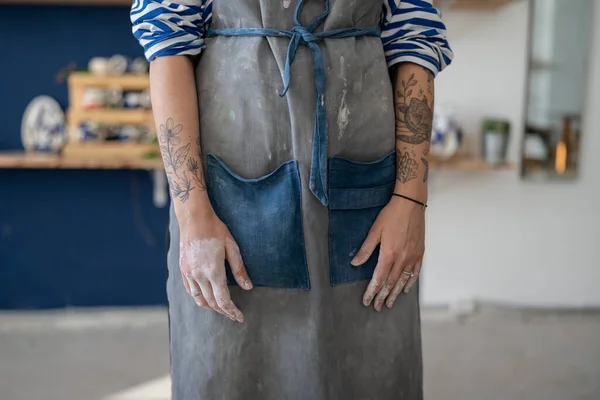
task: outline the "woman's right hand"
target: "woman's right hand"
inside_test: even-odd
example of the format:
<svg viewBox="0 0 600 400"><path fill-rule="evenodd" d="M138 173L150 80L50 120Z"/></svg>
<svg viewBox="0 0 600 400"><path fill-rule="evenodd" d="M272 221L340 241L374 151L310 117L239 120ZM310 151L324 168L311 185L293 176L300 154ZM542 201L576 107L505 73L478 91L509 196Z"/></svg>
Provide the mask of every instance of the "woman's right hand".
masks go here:
<svg viewBox="0 0 600 400"><path fill-rule="evenodd" d="M253 286L245 269L238 246L227 227L212 210L201 217L192 217L188 215L184 222L180 220L180 268L185 288L199 306L217 311L233 320L241 323L245 320L241 312L232 301L226 280L225 259L229 262L234 277L239 286L245 290L250 290Z"/></svg>

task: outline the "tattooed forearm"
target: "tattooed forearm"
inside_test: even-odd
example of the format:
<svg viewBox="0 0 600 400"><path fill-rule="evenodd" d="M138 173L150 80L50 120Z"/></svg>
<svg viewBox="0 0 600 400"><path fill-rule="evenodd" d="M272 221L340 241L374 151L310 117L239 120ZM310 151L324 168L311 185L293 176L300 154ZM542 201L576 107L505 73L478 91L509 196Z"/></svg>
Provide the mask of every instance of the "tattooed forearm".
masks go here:
<svg viewBox="0 0 600 400"><path fill-rule="evenodd" d="M418 83L413 72L408 81L401 80L401 88L398 88L396 93L397 99L396 105L397 109L396 118L396 138L400 141L411 144L420 144L427 141L430 141L432 129L433 114L432 105L430 106L422 87L419 88L418 92L413 94L415 87Z"/></svg>
<svg viewBox="0 0 600 400"><path fill-rule="evenodd" d="M396 154L397 174L396 173L397 180L403 183L406 183L411 180L416 178L417 176L418 163L411 157L408 151L404 152L400 150L396 150Z"/></svg>
<svg viewBox="0 0 600 400"><path fill-rule="evenodd" d="M176 125L173 119L169 118L165 124L160 125L159 139L161 144L160 148L163 159L173 198L178 198L181 202L185 202L189 199L190 193L195 189L206 191L200 162L198 157L193 155L197 152L191 151L191 142L181 146L181 139L180 135L183 128L182 124ZM195 181L195 185L191 182Z"/></svg>
<svg viewBox="0 0 600 400"><path fill-rule="evenodd" d="M434 75L423 67L409 63L403 63L398 66L394 82L394 98L396 122L397 189L425 198L427 194L427 184L429 173L429 165L428 156L433 124L434 86Z"/></svg>

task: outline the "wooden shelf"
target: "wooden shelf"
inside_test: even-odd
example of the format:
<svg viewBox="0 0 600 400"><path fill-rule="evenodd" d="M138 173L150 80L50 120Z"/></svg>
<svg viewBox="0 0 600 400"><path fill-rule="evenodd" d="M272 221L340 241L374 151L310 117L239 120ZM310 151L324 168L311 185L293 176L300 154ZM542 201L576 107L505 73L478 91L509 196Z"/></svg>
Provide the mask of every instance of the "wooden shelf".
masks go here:
<svg viewBox="0 0 600 400"><path fill-rule="evenodd" d="M149 77L147 74L141 75L130 74L120 75L96 75L84 72L74 72L69 75L69 85L79 85L87 87L119 87L125 90L143 90L150 87L150 83Z"/></svg>
<svg viewBox="0 0 600 400"><path fill-rule="evenodd" d="M139 109L100 109L82 110L70 109L68 112L68 121L70 121L69 125L76 129L78 121L87 121L85 120L114 125L126 124L153 125L153 114L151 110Z"/></svg>
<svg viewBox="0 0 600 400"><path fill-rule="evenodd" d="M97 157L87 158L68 156L47 155L21 152L4 152L0 154L0 168L31 169L140 169L144 170L163 169L163 164L160 158L147 159L141 158L109 157Z"/></svg>
<svg viewBox="0 0 600 400"><path fill-rule="evenodd" d="M104 108L88 109L84 107L84 99L86 91L91 88L103 88L117 87L125 91L141 91L149 88L150 83L148 74L142 75L129 74L121 75L96 75L85 72L74 72L69 75L68 81L69 91L69 109L67 113L67 119L70 141L75 142L80 140L77 134L82 123L90 121L108 125L146 125L152 129L154 125L153 113L151 109L132 108L122 108L118 109Z"/></svg>
<svg viewBox="0 0 600 400"><path fill-rule="evenodd" d="M490 165L483 159L459 156L461 157L453 157L446 160L434 158L430 159L430 168L437 170L445 170L468 171L487 171L510 170L516 169L514 165L506 162L496 166Z"/></svg>
<svg viewBox="0 0 600 400"><path fill-rule="evenodd" d="M66 144L61 153L63 157L71 158L100 159L120 158L121 159L134 159L145 158L149 154L155 154L158 158L160 150L158 144L135 143L112 141L97 142L95 141L84 141L80 142L70 142Z"/></svg>

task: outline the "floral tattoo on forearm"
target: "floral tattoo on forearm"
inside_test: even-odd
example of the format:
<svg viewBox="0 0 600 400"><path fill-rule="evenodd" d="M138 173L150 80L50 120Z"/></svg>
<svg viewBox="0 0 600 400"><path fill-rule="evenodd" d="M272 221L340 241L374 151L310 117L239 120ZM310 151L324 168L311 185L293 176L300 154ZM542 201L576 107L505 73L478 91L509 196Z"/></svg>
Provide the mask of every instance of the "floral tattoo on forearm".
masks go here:
<svg viewBox="0 0 600 400"><path fill-rule="evenodd" d="M432 107L429 106L427 97L424 93L422 88L419 89L417 96L410 97L413 93L418 82L414 78L414 73L409 78L408 82L401 80L401 89L397 90L397 94L398 102L397 106L398 112L396 113L397 139L403 142L411 144L420 144L426 141L430 141L432 129L433 115Z"/></svg>
<svg viewBox="0 0 600 400"><path fill-rule="evenodd" d="M424 168L422 180L425 184L428 180L429 162L427 158L429 143L431 139L433 120L433 107L434 91L433 74L427 73L427 79L417 80L414 73L409 76L408 80L402 79L395 92L396 116L397 161L397 180L404 183L417 178L420 165L419 158ZM414 153L423 151L421 158Z"/></svg>
<svg viewBox="0 0 600 400"><path fill-rule="evenodd" d="M400 150L396 150L397 180L401 181L402 183L406 183L411 180L417 177L418 164L410 155L408 151L404 152Z"/></svg>
<svg viewBox="0 0 600 400"><path fill-rule="evenodd" d="M191 142L182 146L180 134L183 129L181 124L175 125L173 118L168 118L165 124L160 125L159 140L161 144L160 148L163 159L173 198L177 198L182 202L186 202L189 198L190 192L197 188L202 191L206 189L200 161L198 157L194 157L191 151Z"/></svg>

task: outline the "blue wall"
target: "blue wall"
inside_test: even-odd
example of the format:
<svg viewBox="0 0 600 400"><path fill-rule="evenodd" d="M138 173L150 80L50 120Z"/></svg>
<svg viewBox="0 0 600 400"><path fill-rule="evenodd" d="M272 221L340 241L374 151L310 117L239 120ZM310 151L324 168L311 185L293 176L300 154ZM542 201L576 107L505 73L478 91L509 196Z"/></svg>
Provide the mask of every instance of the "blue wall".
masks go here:
<svg viewBox="0 0 600 400"><path fill-rule="evenodd" d="M152 204L152 188L148 171L32 170L0 170L0 308L39 308L68 306L160 304L165 302L164 284L165 276L165 235L167 224L167 208L157 209ZM92 56L109 56L116 53L132 56L142 56L141 49L131 34L128 12L126 7L66 7L0 6L0 150L21 149L20 132L21 116L28 102L37 95L46 94L56 98L65 109L68 105L66 83L56 83L56 74L71 61L83 68Z"/></svg>

